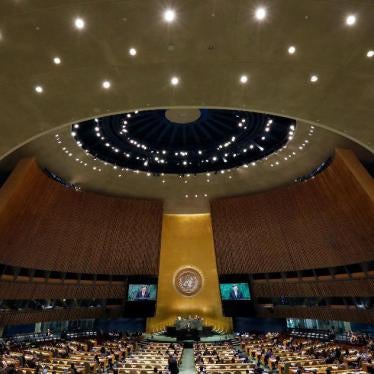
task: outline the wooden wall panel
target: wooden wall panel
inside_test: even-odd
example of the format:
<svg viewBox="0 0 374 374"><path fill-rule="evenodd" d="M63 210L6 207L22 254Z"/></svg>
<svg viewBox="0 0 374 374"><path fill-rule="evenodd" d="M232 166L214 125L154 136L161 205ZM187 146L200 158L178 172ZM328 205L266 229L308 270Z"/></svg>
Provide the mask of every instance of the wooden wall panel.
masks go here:
<svg viewBox="0 0 374 374"><path fill-rule="evenodd" d="M302 282L291 282L273 281L266 283L253 281L252 285L252 290L255 297L327 297L372 297L374 294L374 279L367 279L353 280L316 281Z"/></svg>
<svg viewBox="0 0 374 374"><path fill-rule="evenodd" d="M275 307L274 309L262 308L258 308L257 313L258 317L271 318L294 318L309 319L331 320L348 321L364 323L374 323L374 310L359 310L342 308L314 307Z"/></svg>
<svg viewBox="0 0 374 374"><path fill-rule="evenodd" d="M352 170L352 159L346 157L349 152L337 151L333 164L315 178L303 183L299 183L254 195L219 199L212 201L211 210L218 270L220 274L241 273L257 273L307 269L340 265L374 260L373 246L374 240L374 204L368 191L374 189L373 179L367 179L364 187Z"/></svg>
<svg viewBox="0 0 374 374"><path fill-rule="evenodd" d="M123 284L104 284L88 285L56 284L36 283L14 282L8 282L2 281L0 284L0 299L63 299L86 299L95 298L99 299L104 298L124 298L125 292L125 288Z"/></svg>
<svg viewBox="0 0 374 374"><path fill-rule="evenodd" d="M162 220L162 201L116 198L85 192L78 192L68 189L43 174L33 160L28 159L21 161L0 191L0 263L29 268L73 272L119 274L157 274Z"/></svg>
<svg viewBox="0 0 374 374"><path fill-rule="evenodd" d="M82 319L91 319L103 317L106 315L106 308L76 308L74 309L58 309L47 311L28 311L22 312L22 311L7 313L0 313L0 326L12 325L21 324L25 324L48 321L60 321Z"/></svg>

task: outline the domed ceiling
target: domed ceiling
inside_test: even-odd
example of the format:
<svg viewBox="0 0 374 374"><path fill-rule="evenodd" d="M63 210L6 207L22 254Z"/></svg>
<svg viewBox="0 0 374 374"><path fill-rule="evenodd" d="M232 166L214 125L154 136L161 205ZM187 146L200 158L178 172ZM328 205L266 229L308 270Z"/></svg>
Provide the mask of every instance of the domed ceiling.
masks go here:
<svg viewBox="0 0 374 374"><path fill-rule="evenodd" d="M374 44L374 4L372 0L297 0L271 0L254 2L245 0L177 0L167 3L162 1L104 0L11 0L0 2L0 96L1 108L0 169L5 172L22 156L35 156L40 165L67 181L86 189L114 195L164 199L166 212L205 212L210 198L260 191L291 182L315 169L332 154L336 146L353 147L365 159L371 159L374 146ZM239 126L241 116L247 121L247 129ZM278 124L266 131L269 119ZM123 128L128 113L133 119ZM100 136L96 135L95 127L99 127ZM103 144L101 137L111 139ZM88 148L86 152L77 142Z"/></svg>
<svg viewBox="0 0 374 374"><path fill-rule="evenodd" d="M284 118L257 113L243 111L210 109L171 109L163 110L138 111L105 117L77 123L72 126L72 135L79 146L96 158L122 168L144 171L157 174L164 173L178 174L212 172L228 169L250 163L265 157L278 150L293 138L296 121Z"/></svg>
<svg viewBox="0 0 374 374"><path fill-rule="evenodd" d="M310 176L326 161L333 157L335 148L339 147L353 149L363 162L373 164L374 158L370 152L353 142L341 136L297 120L294 129L289 131L286 143L279 149L254 161L229 168L222 162L222 169L195 173L187 172L184 165L176 165L178 173L151 172L144 164L144 160L136 160L133 156L134 168L125 167L97 157L89 152L77 138L80 129L85 125L81 123L78 128L73 124L38 138L21 147L0 162L0 173L9 173L19 160L25 157L35 157L40 167L59 182L84 190L111 195L139 198L154 198L163 200L165 213L209 213L209 201L214 198L260 192L297 181ZM105 119L99 118L86 121L90 133L97 141L95 126L100 123L101 128L109 117ZM165 147L168 155L176 161L182 159ZM108 154L116 156L120 153L104 145ZM217 155L224 153L228 147L214 150ZM283 119L287 129L293 120ZM127 113L118 115L122 122L127 117ZM186 120L187 113L178 112L182 117ZM215 162L210 162L209 167L216 168ZM121 141L125 140L124 134L119 134ZM139 150L136 145L130 143L134 149ZM185 126L177 123L171 126ZM152 142L157 137L151 137ZM125 155L124 160L128 159Z"/></svg>

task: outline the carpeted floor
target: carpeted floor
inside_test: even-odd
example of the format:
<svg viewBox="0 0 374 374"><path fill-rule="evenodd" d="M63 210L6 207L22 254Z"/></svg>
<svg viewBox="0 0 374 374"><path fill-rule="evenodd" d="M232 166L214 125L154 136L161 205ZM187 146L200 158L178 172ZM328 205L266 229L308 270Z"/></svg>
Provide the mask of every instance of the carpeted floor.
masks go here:
<svg viewBox="0 0 374 374"><path fill-rule="evenodd" d="M182 359L182 364L180 367L179 374L193 374L194 372L194 362L193 349L191 348L185 348L183 352Z"/></svg>

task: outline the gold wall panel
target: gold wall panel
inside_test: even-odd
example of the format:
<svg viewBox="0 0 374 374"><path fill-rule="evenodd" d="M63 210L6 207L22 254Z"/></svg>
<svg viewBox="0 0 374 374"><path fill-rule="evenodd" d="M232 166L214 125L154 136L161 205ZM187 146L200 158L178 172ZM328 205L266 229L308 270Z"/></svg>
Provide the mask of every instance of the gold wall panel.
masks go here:
<svg viewBox="0 0 374 374"><path fill-rule="evenodd" d="M178 215L171 215L165 214L163 218L158 285L158 292L156 312L156 316L148 320L147 328L148 332L159 331L168 325L172 325L178 315L184 316L197 314L205 319L205 324L212 325L216 328L228 331L232 331L232 319L223 317L219 290L219 286L210 214ZM174 278L177 272L183 267L191 267L197 269L203 277L203 286L195 296L184 296L174 287Z"/></svg>

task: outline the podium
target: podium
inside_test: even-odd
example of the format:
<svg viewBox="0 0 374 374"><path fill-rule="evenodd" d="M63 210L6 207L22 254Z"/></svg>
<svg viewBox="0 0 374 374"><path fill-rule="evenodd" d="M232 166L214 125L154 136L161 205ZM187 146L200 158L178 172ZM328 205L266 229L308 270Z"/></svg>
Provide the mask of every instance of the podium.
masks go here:
<svg viewBox="0 0 374 374"><path fill-rule="evenodd" d="M166 335L170 337L176 337L178 341L186 341L188 340L199 341L201 337L204 337L212 335L213 327L211 326L203 326L202 321L197 319L178 319L175 324L175 326L166 326Z"/></svg>

